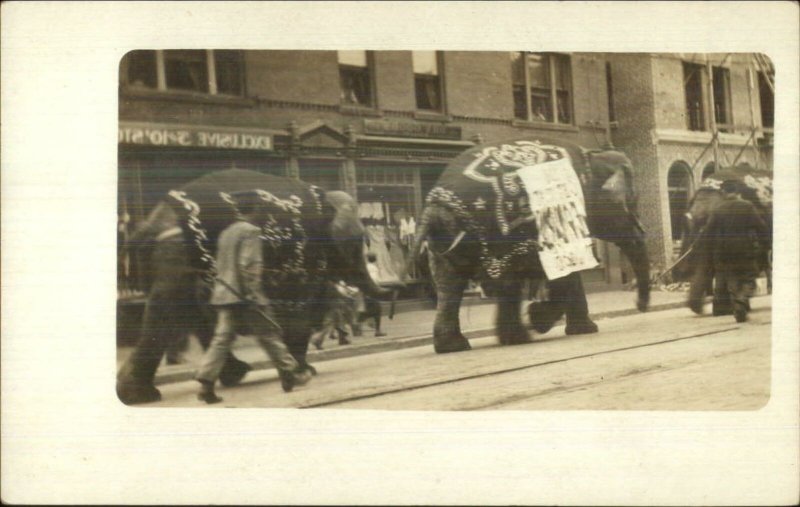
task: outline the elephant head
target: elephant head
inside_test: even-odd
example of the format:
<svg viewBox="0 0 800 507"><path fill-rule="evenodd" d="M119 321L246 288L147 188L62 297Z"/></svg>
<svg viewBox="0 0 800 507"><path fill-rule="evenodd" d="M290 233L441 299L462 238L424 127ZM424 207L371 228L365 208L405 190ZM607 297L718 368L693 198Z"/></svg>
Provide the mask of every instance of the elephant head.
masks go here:
<svg viewBox="0 0 800 507"><path fill-rule="evenodd" d="M588 177L584 184L584 195L589 229L594 237L615 243L629 260L636 276L638 293L637 306L640 311L645 311L649 303L650 285L649 260L645 240L645 232L636 214L636 201L632 181L632 164L629 158L621 152L613 150L590 151L585 154L588 164Z"/></svg>

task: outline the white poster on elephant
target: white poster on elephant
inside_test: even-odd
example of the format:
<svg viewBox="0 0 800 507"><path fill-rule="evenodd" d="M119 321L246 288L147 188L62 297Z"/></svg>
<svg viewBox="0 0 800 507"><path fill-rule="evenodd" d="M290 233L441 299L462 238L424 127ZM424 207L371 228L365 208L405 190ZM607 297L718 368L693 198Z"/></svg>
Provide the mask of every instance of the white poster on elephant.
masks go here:
<svg viewBox="0 0 800 507"><path fill-rule="evenodd" d="M581 185L568 157L518 169L518 174L523 182L528 194L530 205L539 233L540 257L543 268L548 279L558 279L571 273L597 267L598 263L592 252L592 242L586 222L586 213Z"/></svg>

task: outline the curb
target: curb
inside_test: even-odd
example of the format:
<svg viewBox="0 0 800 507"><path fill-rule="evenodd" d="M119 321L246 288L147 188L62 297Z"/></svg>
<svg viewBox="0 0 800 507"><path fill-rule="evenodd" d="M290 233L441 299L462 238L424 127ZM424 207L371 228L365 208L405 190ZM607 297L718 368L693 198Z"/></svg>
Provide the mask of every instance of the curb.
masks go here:
<svg viewBox="0 0 800 507"><path fill-rule="evenodd" d="M354 345L343 348L316 350L309 350L308 355L309 362L319 362L365 355L428 345L433 345L433 339L431 333L420 335L394 338L383 341ZM194 368L190 369L162 374L156 374L154 385L161 385L192 380L194 376ZM633 315L643 313L633 308L596 313L590 313L590 318L597 320ZM651 306L647 313L682 308L686 306L685 300ZM473 339L494 335L494 327L467 331L463 333L466 338ZM272 362L265 359L249 363L253 370L259 370L272 368ZM555 324L563 323L563 319Z"/></svg>

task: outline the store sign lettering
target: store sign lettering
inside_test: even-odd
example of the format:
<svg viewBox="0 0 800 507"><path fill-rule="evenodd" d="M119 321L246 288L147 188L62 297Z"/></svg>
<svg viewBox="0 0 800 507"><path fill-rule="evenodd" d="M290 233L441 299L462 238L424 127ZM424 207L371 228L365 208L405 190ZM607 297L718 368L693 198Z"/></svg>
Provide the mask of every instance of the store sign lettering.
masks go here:
<svg viewBox="0 0 800 507"><path fill-rule="evenodd" d="M255 150L272 150L272 137L267 135L237 132L224 132L200 129L196 130L188 129L155 127L151 128L143 127L120 127L118 133L118 142L124 144L215 148Z"/></svg>
<svg viewBox="0 0 800 507"><path fill-rule="evenodd" d="M364 130L366 135L373 135L426 138L433 138L455 140L460 140L462 136L462 132L461 127L443 125L416 123L387 120L370 120L366 119L364 122Z"/></svg>

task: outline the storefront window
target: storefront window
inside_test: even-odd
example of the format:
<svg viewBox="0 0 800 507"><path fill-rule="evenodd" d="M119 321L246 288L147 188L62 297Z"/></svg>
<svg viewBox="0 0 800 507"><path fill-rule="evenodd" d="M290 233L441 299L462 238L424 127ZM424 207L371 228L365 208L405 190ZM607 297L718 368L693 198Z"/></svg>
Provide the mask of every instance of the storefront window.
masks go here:
<svg viewBox="0 0 800 507"><path fill-rule="evenodd" d="M378 283L389 283L416 277L415 271L408 272L408 259L416 229L415 174L418 168L384 163L362 163L357 166L357 187L359 206L359 216L365 226L368 240L365 251L376 254L380 277Z"/></svg>

